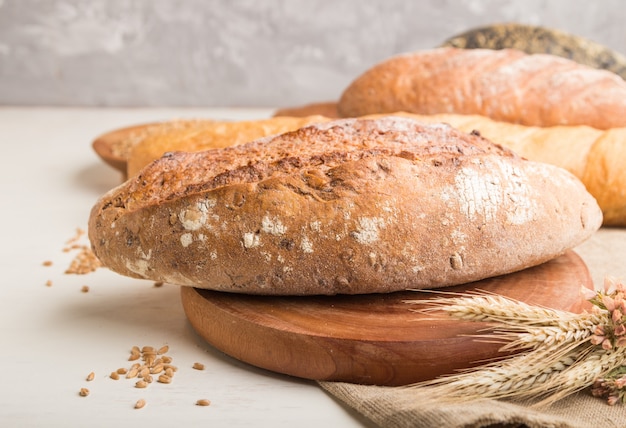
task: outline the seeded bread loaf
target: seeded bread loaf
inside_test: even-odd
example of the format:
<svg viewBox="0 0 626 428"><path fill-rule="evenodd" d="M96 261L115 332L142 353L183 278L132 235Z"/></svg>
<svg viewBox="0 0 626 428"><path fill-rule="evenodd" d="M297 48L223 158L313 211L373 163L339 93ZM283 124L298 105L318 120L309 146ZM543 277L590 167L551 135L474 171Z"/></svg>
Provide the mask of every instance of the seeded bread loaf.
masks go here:
<svg viewBox="0 0 626 428"><path fill-rule="evenodd" d="M421 114L453 113L482 115L500 121L536 126L571 125L586 125L600 129L626 127L626 81L610 71L595 69L558 56L539 54L530 55L518 50L458 49L450 46L393 57L373 67L354 80L344 91L337 106L340 117L355 117L372 114L402 111Z"/></svg>
<svg viewBox="0 0 626 428"><path fill-rule="evenodd" d="M527 161L479 136L463 133L445 125L424 125L407 118L391 117L370 120L346 119L319 124L234 147L194 153L168 153L117 188L104 195L93 208L89 221L89 235L93 250L104 265L123 275L222 291L273 295L356 294L448 286L512 272L545 262L586 240L601 224L601 211L580 182L569 172L550 165Z"/></svg>
<svg viewBox="0 0 626 428"><path fill-rule="evenodd" d="M530 54L542 53L560 56L594 68L606 69L626 79L626 57L620 53L600 44L588 39L556 29L517 23L500 23L471 29L446 40L442 45L466 49L502 49L513 48Z"/></svg>

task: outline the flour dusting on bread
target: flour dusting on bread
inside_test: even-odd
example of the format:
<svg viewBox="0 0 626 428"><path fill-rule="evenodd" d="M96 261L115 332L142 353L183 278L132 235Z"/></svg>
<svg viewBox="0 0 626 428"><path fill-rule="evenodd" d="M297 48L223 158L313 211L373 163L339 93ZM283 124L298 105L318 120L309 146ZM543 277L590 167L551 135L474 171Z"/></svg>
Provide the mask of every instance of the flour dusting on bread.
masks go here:
<svg viewBox="0 0 626 428"><path fill-rule="evenodd" d="M381 293L410 289L444 287L509 273L545 262L586 240L601 225L602 217L597 204L573 174L554 166L530 162L474 133L466 134L444 124L427 125L405 117L340 120L312 126L234 147L195 153L172 152L146 167L139 174L99 200L90 215L89 234L94 252L108 268L125 275L202 288L251 294L292 295Z"/></svg>

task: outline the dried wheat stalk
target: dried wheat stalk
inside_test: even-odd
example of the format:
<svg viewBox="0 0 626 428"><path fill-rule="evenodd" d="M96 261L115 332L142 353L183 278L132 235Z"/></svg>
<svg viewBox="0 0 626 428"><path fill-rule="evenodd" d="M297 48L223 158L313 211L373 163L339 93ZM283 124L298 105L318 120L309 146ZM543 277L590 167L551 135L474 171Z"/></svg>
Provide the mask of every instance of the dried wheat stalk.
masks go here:
<svg viewBox="0 0 626 428"><path fill-rule="evenodd" d="M605 282L604 292L591 292L585 289L585 296L595 305L593 313L577 314L530 305L500 296L484 294L474 294L432 299L421 312L443 311L454 318L495 324L490 332L479 336L484 339L500 341L503 345L501 351L519 351L513 356L456 374L409 386L408 388L427 387L432 396L439 400L465 401L486 398L542 398L538 405L548 404L590 386L594 395L605 397L610 405L626 399L626 286L609 277ZM407 302L424 304L423 300Z"/></svg>

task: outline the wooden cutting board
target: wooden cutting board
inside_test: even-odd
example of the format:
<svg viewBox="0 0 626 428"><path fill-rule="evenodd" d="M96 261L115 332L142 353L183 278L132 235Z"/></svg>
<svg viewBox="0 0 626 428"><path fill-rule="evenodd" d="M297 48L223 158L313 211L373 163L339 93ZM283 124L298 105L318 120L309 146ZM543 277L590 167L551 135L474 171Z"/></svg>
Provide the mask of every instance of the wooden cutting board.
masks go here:
<svg viewBox="0 0 626 428"><path fill-rule="evenodd" d="M481 361L504 355L498 351L500 345L470 337L485 328L485 324L453 320L444 315L424 315L413 312L419 305L407 304L406 300L421 300L432 298L433 294L411 291L377 295L293 297L255 296L234 294L182 287L182 303L190 323L201 337L218 349L237 359L268 370L308 379L395 386L413 383L476 365ZM471 290L481 290L506 296L528 303L575 312L589 308L580 293L581 285L593 289L592 280L585 264L576 253L569 251L564 255L542 265L519 272L466 285L444 288L445 292L463 292Z"/></svg>

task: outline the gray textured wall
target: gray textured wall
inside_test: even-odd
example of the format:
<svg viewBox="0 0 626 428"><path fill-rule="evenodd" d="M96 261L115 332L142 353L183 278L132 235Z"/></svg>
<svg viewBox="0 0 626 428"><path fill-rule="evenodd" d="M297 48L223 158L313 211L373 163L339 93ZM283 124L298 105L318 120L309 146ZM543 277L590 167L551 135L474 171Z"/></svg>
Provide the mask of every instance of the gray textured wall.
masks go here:
<svg viewBox="0 0 626 428"><path fill-rule="evenodd" d="M41 0L0 0L0 105L167 106L210 106L277 107L335 99L353 78L375 63L397 53L434 47L450 36L478 25L513 21L556 28L586 37L626 54L626 3L622 0L371 0Z"/></svg>

